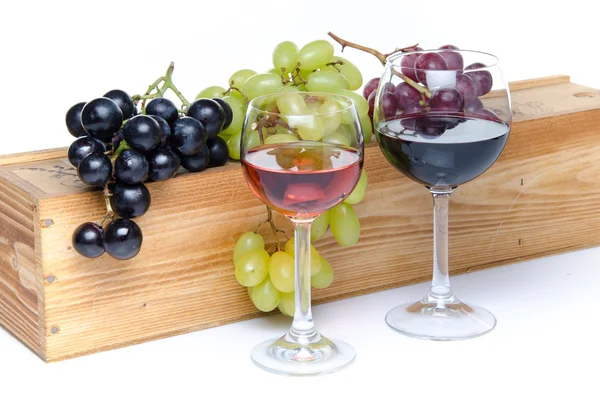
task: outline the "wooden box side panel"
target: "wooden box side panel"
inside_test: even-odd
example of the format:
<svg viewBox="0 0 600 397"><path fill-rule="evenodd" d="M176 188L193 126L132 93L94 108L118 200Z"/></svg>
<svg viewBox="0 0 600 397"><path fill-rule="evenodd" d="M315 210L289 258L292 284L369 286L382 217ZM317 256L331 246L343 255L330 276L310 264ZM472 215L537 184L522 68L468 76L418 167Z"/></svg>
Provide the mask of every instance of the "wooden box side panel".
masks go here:
<svg viewBox="0 0 600 397"><path fill-rule="evenodd" d="M43 293L41 285L41 271L39 267L39 252L36 248L36 239L35 234L40 232L37 226L37 205L34 198L17 187L19 181L11 173L0 168L0 324L19 339L28 347L43 358L45 357L45 347L43 313Z"/></svg>

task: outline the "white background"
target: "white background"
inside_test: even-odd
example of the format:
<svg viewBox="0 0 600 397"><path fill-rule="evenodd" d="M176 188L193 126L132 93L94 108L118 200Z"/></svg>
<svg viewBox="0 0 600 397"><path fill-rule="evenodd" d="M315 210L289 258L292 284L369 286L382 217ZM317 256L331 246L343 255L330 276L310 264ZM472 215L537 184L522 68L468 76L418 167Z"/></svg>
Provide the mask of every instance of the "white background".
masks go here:
<svg viewBox="0 0 600 397"><path fill-rule="evenodd" d="M575 82L600 88L597 44L598 30L598 14L590 0L549 1L425 0L419 1L383 0L292 1L284 0L176 0L28 1L6 0L0 4L0 105L2 142L0 154L66 146L73 140L64 126L64 114L71 105L97 97L114 88L123 89L131 94L144 92L149 84L164 72L171 61L176 63L175 82L190 100L206 85L225 85L229 76L239 68L250 68L263 73L271 68L271 53L277 42L290 39L300 46L314 39L327 39L326 32L331 31L344 38L389 52L397 47L418 43L425 48L435 48L450 42L462 48L492 52L501 58L506 79L514 80L559 74L570 74ZM347 48L347 57L361 68L366 79L380 75L382 68L376 58Z"/></svg>

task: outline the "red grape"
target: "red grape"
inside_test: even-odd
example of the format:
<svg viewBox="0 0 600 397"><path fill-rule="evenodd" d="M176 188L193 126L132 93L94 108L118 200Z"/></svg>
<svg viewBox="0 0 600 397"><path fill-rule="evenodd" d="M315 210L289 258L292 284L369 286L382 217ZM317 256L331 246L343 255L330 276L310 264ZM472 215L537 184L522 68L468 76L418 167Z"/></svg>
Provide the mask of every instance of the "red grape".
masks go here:
<svg viewBox="0 0 600 397"><path fill-rule="evenodd" d="M414 68L415 68L415 63L416 59L421 55L419 54L409 54L403 56L401 62L401 73L412 80L417 80ZM423 49L417 46L416 50L421 50Z"/></svg>
<svg viewBox="0 0 600 397"><path fill-rule="evenodd" d="M464 102L462 97L458 90L454 88L450 87L444 87L433 92L430 100L429 105L432 111L457 112L461 110Z"/></svg>
<svg viewBox="0 0 600 397"><path fill-rule="evenodd" d="M443 57L437 53L425 53L418 56L416 60L414 65L416 76L419 82L426 84L426 71L435 70L448 70L447 64Z"/></svg>
<svg viewBox="0 0 600 397"><path fill-rule="evenodd" d="M406 83L402 82L397 85L394 94L396 98L398 107L401 109L415 105L418 106L421 99L421 94L417 90Z"/></svg>
<svg viewBox="0 0 600 397"><path fill-rule="evenodd" d="M395 116L396 112L398 108L396 98L392 92L383 92L381 96L381 105L383 113L385 119Z"/></svg>
<svg viewBox="0 0 600 397"><path fill-rule="evenodd" d="M363 98L368 99L371 93L372 92L376 91L378 87L380 79L379 77L370 80L366 83L363 89Z"/></svg>
<svg viewBox="0 0 600 397"><path fill-rule="evenodd" d="M475 84L472 79L468 75L464 74L456 75L456 88L462 96L465 103L477 97L477 90Z"/></svg>
<svg viewBox="0 0 600 397"><path fill-rule="evenodd" d="M394 92L396 87L395 87L393 83L389 82L386 82L383 86L381 90L384 94L385 92L389 92L393 93Z"/></svg>
<svg viewBox="0 0 600 397"><path fill-rule="evenodd" d="M466 101L465 102L464 108L466 113L476 113L482 109L484 108L484 106L482 102L479 98L473 98L473 99Z"/></svg>
<svg viewBox="0 0 600 397"><path fill-rule="evenodd" d="M447 64L447 70L463 70L464 64L463 58L461 54L457 52L451 51L445 51L438 53L443 57ZM453 45L445 45L439 48L445 50L459 50L459 48Z"/></svg>
<svg viewBox="0 0 600 397"><path fill-rule="evenodd" d="M372 122L373 122L374 104L376 95L376 91L372 91L368 98L368 103L369 107L368 114L371 121Z"/></svg>
<svg viewBox="0 0 600 397"><path fill-rule="evenodd" d="M492 76L490 72L485 70L479 70L467 73L466 73L473 81L475 85L477 92L477 96L481 96L487 94L491 89L493 84L493 80ZM485 68L486 66L481 63L473 63L465 68L465 70L471 70Z"/></svg>

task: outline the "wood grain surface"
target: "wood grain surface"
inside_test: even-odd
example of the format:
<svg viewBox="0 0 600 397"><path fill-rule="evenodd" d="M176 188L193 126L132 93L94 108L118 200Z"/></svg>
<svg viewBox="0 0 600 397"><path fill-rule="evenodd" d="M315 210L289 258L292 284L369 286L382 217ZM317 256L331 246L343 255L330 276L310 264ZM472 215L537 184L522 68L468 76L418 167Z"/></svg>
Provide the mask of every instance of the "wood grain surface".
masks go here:
<svg viewBox="0 0 600 397"><path fill-rule="evenodd" d="M49 362L233 322L261 315L248 300L245 288L238 285L233 275L232 250L238 235L254 228L265 216L265 208L250 192L237 163L195 174L183 173L170 181L148 184L153 199L149 212L137 220L144 233L143 249L135 259L120 262L105 256L91 261L78 255L71 246L72 230L82 222L100 220L105 212L100 192L82 187L63 160L47 153L28 162L13 159L0 169L38 190L39 214L26 205L25 196L16 201L10 181L0 179L0 295L0 302L19 302L15 287L25 288L29 295L17 310L6 304L0 305L0 322L6 325L8 316L27 318L8 321L8 328ZM600 142L595 138L600 132L600 96L574 94L598 91L566 82L555 82L551 85L517 90L513 94L514 123L507 147L496 164L479 178L457 189L452 196L450 214L450 270L454 274L600 244ZM389 165L374 142L366 148L365 166L370 180L365 200L355 207L361 219L361 240L354 248L341 248L329 233L315 244L335 269L334 283L325 290L314 290L314 304L422 281L431 277L432 245L432 202L425 188L407 179ZM35 257L35 245L39 240L38 283L18 280L10 266L10 246L19 241L28 247L28 258ZM291 236L291 225L279 215L275 221ZM37 331L35 319L42 320L44 347ZM268 244L273 242L267 226L261 230ZM43 301L43 316L33 310ZM37 218L39 235L34 238ZM28 307L28 317L21 314ZM12 329L23 329L22 335Z"/></svg>

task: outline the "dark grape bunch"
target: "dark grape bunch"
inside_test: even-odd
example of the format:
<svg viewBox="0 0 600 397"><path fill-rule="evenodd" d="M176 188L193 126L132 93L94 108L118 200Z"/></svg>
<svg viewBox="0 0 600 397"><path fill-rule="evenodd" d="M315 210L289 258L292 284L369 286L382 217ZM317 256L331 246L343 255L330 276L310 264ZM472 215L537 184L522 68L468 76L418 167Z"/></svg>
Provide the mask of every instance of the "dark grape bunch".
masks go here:
<svg viewBox="0 0 600 397"><path fill-rule="evenodd" d="M139 253L143 240L142 230L132 219L144 215L150 207L151 195L145 184L150 181L163 181L175 177L182 167L191 172L202 171L208 167L225 165L229 156L227 143L216 135L228 126L227 121L231 119L231 109L225 101L205 98L189 103L174 85L171 79L173 68L172 63L165 76L157 80L144 95L129 96L125 91L115 89L98 98L73 105L66 113L67 130L77 139L68 148L68 159L77 170L80 180L87 185L102 188L107 208L106 216L100 223L86 222L77 227L72 238L73 246L78 253L89 258L99 257L105 252L115 259L124 260L132 258ZM181 109L163 95L167 89L173 90L182 102Z"/></svg>
<svg viewBox="0 0 600 397"><path fill-rule="evenodd" d="M484 64L476 63L464 67L463 58L455 45L446 45L439 48L440 52L409 53L402 58L399 76L404 80L397 85L388 82L382 90L381 105L383 119L389 119L397 117L418 116L422 114L435 113L447 115L458 114L497 119L498 117L490 110L485 108L483 102L478 98L489 93L493 84L493 77ZM429 134L433 137L438 136L447 130L456 127L456 120L446 122L438 117L425 122L431 122L432 126L420 126L419 130L421 134ZM380 79L374 77L364 86L363 95L369 102L369 114L373 123L374 102ZM428 82L425 71L454 71L450 84L443 84L448 82L448 73L439 73L443 81ZM403 126L410 129L410 121ZM431 78L436 76L435 72L429 74ZM415 46L414 51L423 50Z"/></svg>

